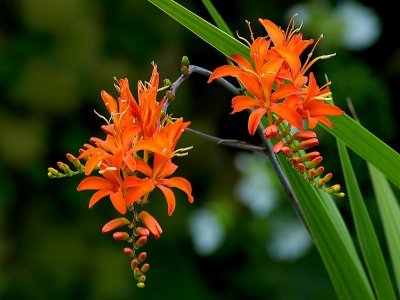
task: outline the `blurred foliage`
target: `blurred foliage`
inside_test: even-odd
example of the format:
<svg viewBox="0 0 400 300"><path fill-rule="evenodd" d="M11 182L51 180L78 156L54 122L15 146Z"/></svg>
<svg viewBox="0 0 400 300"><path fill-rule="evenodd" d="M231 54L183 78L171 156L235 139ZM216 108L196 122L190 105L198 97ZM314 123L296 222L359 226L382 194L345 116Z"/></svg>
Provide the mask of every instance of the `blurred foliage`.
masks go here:
<svg viewBox="0 0 400 300"><path fill-rule="evenodd" d="M269 250L275 236L284 236L283 226L298 221L283 192L270 175L280 199L272 212L255 216L250 207L241 201L234 188L245 174L235 167L234 159L243 152L218 146L187 132L181 142L194 147L189 156L179 158L179 174L192 181L195 203L190 206L178 192L178 206L172 218L167 216L166 205L161 196L152 200L152 211L165 231L161 238L146 245L151 267L145 290L136 288L129 266L129 259L122 254L122 246L100 231L103 224L117 215L108 201L102 201L90 210L86 209L90 193L75 191L80 178L53 180L47 178L47 167L65 158L65 153L77 154L79 148L93 136L101 136L100 126L103 122L92 111L105 111L100 96L102 88L114 96L113 77L128 77L135 95L137 80L149 80L152 60L158 64L161 78L176 79L179 75L180 58L187 54L192 63L211 70L226 62L221 55L146 1L80 1L20 0L0 2L0 189L0 299L157 299L225 299L335 299L334 291L316 249L312 246L293 260L283 260L273 256ZM336 57L318 63L313 69L322 77L325 72L331 81L335 103L347 111L346 98L351 98L363 125L391 146L398 150L398 125L395 112L399 110L395 89L400 76L400 46L390 33L396 19L394 12L376 4L363 2L375 11L381 22L382 31L376 43L363 50L348 50L339 43L342 26L334 11L337 1L303 1L309 8L310 23L304 23L303 34L316 39L323 32L325 37L318 46L316 55L337 52ZM169 110L191 122L194 129L225 138L232 138L258 143L257 137L248 137L245 114L230 115L230 94L220 86L206 84L207 79L195 74L183 84ZM226 2L215 0L215 5L233 31L237 30L241 36L248 37L248 30L244 20L250 20L255 34L263 35L258 17L268 18L279 24L287 24L286 16L295 1L230 1L227 14ZM202 208L214 213L225 233L216 250L206 255L197 252L188 229L190 216ZM319 149L325 157L324 166L340 179L339 161L333 138L321 131ZM369 206L375 208L364 162L354 156L354 165ZM201 1L177 1L209 20ZM345 217L350 213L347 200L340 200L339 205ZM289 243L286 247L297 247Z"/></svg>

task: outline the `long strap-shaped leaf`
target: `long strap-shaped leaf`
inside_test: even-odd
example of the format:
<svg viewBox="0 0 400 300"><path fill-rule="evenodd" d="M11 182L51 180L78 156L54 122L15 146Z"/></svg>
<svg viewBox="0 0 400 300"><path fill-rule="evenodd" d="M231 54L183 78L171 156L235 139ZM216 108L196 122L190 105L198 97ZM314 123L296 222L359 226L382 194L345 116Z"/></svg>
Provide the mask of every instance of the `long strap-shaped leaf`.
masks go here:
<svg viewBox="0 0 400 300"><path fill-rule="evenodd" d="M334 128L327 131L341 140L351 149L364 159L372 163L390 180L398 187L400 187L400 155L395 151L363 127L347 116L331 118ZM147 0L165 12L180 23L226 56L233 54L238 54L249 59L249 48L231 36L175 2L171 0Z"/></svg>
<svg viewBox="0 0 400 300"><path fill-rule="evenodd" d="M348 197L350 201L351 209L361 250L376 294L378 299L385 300L391 299L395 300L396 298L390 276L386 266L385 260L374 229L361 193L346 147L341 141L337 140L338 148L343 171L346 183L346 189Z"/></svg>
<svg viewBox="0 0 400 300"><path fill-rule="evenodd" d="M384 231L390 254L391 261L393 268L399 294L400 296L400 207L393 192L389 183L386 179L384 175L371 164L368 164L368 166L379 211L383 225Z"/></svg>

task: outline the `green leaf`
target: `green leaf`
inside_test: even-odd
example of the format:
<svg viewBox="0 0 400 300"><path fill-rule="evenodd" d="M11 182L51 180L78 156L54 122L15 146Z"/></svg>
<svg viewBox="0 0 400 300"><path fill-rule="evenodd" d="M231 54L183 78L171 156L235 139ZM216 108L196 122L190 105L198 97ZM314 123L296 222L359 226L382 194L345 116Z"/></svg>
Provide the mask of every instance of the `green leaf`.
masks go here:
<svg viewBox="0 0 400 300"><path fill-rule="evenodd" d="M386 177L392 181L397 187L400 187L400 155L394 150L354 120L347 115L341 115L343 116L329 118L333 124L333 128L330 128L322 124L321 125L323 128L340 140L361 157L365 160L373 164L384 173Z"/></svg>
<svg viewBox="0 0 400 300"><path fill-rule="evenodd" d="M168 0L147 0L166 13L202 39L216 49L227 56L234 54L239 54L249 59L249 48L225 32L193 13L174 1Z"/></svg>
<svg viewBox="0 0 400 300"><path fill-rule="evenodd" d="M219 28L223 31L231 36L233 36L233 34L232 32L226 23L224 19L223 19L210 0L202 0L203 3L206 8L207 9L218 28Z"/></svg>
<svg viewBox="0 0 400 300"><path fill-rule="evenodd" d="M392 265L397 284L398 291L400 295L400 209L399 204L388 181L387 181L385 177L376 167L369 163L368 166L377 202L378 208L381 218L389 250Z"/></svg>
<svg viewBox="0 0 400 300"><path fill-rule="evenodd" d="M338 148L346 184L346 189L350 202L351 209L355 225L357 236L364 259L378 299L386 300L389 299L396 299L395 293L393 287L379 243L360 190L357 181L356 176L352 167L346 147L341 141L337 140Z"/></svg>
<svg viewBox="0 0 400 300"><path fill-rule="evenodd" d="M290 164L283 155L278 155L279 162L282 166L300 205L309 229L337 293L339 299L374 299L374 295L347 228L332 198L327 193L317 190L296 173Z"/></svg>

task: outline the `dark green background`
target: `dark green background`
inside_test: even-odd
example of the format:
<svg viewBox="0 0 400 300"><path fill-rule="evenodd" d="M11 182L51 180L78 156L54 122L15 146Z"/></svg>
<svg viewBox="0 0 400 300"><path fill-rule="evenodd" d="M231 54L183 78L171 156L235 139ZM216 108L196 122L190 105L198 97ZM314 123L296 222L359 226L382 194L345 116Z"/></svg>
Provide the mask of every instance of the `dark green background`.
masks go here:
<svg viewBox="0 0 400 300"><path fill-rule="evenodd" d="M103 89L115 96L113 77L128 77L135 96L137 80L149 80L152 60L158 64L161 79L168 78L173 81L178 77L181 57L187 55L192 63L212 70L226 61L223 56L145 0L116 1L40 0L3 1L0 7L0 299L308 299L335 299L335 293L316 249L312 247L295 260L283 261L275 259L266 250L270 237L280 233L278 224L297 219L280 187L275 186L282 199L270 215L255 216L246 205L238 201L233 189L243 175L234 165L234 161L242 151L216 145L189 133L182 135L182 146L194 145L190 155L176 160L179 165L178 174L189 179L193 186L194 204L188 204L183 194L177 190L177 207L173 216L168 218L165 201L158 192L154 196L150 210L159 221L165 232L158 241L151 239L146 246L151 267L145 289L138 289L130 271L129 260L122 252L124 245L101 233L102 224L118 215L106 199L89 210L87 206L91 192L77 192L76 187L82 177L54 180L47 178L47 168L60 160L65 161L65 153L77 154L79 148L93 136L103 137L100 127L103 123L92 111L105 112L99 93ZM337 1L305 1L313 10L312 23L303 25L305 38L317 38L322 32L326 37L318 46L316 55L337 52L336 57L319 62L313 69L321 79L325 72L331 81L335 103L347 112L345 98L351 97L363 125L394 148L398 148L398 82L400 78L400 47L397 36L392 35L399 22L394 10L364 2L358 2L372 7L381 20L382 32L376 43L362 51L346 50L339 41L341 29L332 13ZM237 139L259 144L258 137L248 137L246 113L230 115L230 94L217 84L207 84L205 77L196 74L181 85L169 111L192 122L192 128L225 138ZM287 8L299 2L287 1L216 1L215 5L233 31L238 30L241 36L248 37L248 31L244 20L250 20L256 35L265 35L257 19L266 17L285 28ZM188 229L189 217L202 208L215 214L224 228L225 236L220 246L208 255L200 255L195 249ZM334 172L334 180L343 184L334 139L321 130L319 150L323 153L326 170ZM379 235L384 240L364 162L353 156L354 165ZM200 1L178 1L204 18L211 20ZM346 198L337 202L353 233L349 207Z"/></svg>

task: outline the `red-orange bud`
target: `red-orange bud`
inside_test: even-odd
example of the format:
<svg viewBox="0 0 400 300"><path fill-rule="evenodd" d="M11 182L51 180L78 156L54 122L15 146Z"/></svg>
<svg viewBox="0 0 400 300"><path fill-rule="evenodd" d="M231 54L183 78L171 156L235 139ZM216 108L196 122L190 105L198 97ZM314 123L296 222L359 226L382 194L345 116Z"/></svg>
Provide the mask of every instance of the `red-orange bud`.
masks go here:
<svg viewBox="0 0 400 300"><path fill-rule="evenodd" d="M273 124L269 126L264 130L264 134L267 140L268 139L274 137L279 133L279 127L277 125Z"/></svg>
<svg viewBox="0 0 400 300"><path fill-rule="evenodd" d="M291 147L285 146L283 147L282 147L280 151L284 153L286 157L291 157L293 155L293 151L289 148Z"/></svg>
<svg viewBox="0 0 400 300"><path fill-rule="evenodd" d="M114 230L123 226L130 224L131 222L127 219L123 217L119 217L112 220L111 220L104 225L102 229L102 233L109 233Z"/></svg>
<svg viewBox="0 0 400 300"><path fill-rule="evenodd" d="M315 172L315 177L319 177L324 171L324 167L322 166L321 166L317 168Z"/></svg>
<svg viewBox="0 0 400 300"><path fill-rule="evenodd" d="M324 157L320 156L315 158L310 162L308 163L307 167L310 169L314 168L320 164L323 159L323 158Z"/></svg>
<svg viewBox="0 0 400 300"><path fill-rule="evenodd" d="M298 163L297 166L296 166L299 173L302 174L306 171L306 168L304 164L302 163Z"/></svg>
<svg viewBox="0 0 400 300"><path fill-rule="evenodd" d="M295 156L296 157L292 157L290 160L293 165L296 165L300 163L301 161L299 157Z"/></svg>
<svg viewBox="0 0 400 300"><path fill-rule="evenodd" d="M319 156L320 156L320 153L317 151L312 151L314 152L310 152L302 156L301 159L303 162L310 161Z"/></svg>
<svg viewBox="0 0 400 300"><path fill-rule="evenodd" d="M73 155L69 153L67 153L66 156L69 161L74 165L77 170L78 168L78 170L82 168L82 166L79 160Z"/></svg>
<svg viewBox="0 0 400 300"><path fill-rule="evenodd" d="M135 243L134 247L137 249L142 246L146 244L147 240L147 236L141 236L140 239L139 237Z"/></svg>
<svg viewBox="0 0 400 300"><path fill-rule="evenodd" d="M148 263L145 263L141 268L141 272L144 273L145 273L149 270L150 266Z"/></svg>
<svg viewBox="0 0 400 300"><path fill-rule="evenodd" d="M130 248L129 247L125 247L123 250L125 255L132 257L134 255L134 251Z"/></svg>
<svg viewBox="0 0 400 300"><path fill-rule="evenodd" d="M294 134L291 139L293 141L295 140L302 141L314 138L317 138L317 136L315 132L311 131L299 131Z"/></svg>
<svg viewBox="0 0 400 300"><path fill-rule="evenodd" d="M325 182L326 183L330 181L333 176L333 174L331 173L327 173L323 178L323 179Z"/></svg>
<svg viewBox="0 0 400 300"><path fill-rule="evenodd" d="M143 262L147 257L147 253L145 252L141 252L138 256L137 258L139 262Z"/></svg>
<svg viewBox="0 0 400 300"><path fill-rule="evenodd" d="M162 233L162 229L161 227L154 217L150 215L147 211L143 211L139 214L138 219L141 220L153 236L157 239L159 238Z"/></svg>
<svg viewBox="0 0 400 300"><path fill-rule="evenodd" d="M310 139L309 139L302 141L295 146L294 150L295 152L301 150L306 150L313 147L317 146L319 143L318 139L316 138L312 138Z"/></svg>
<svg viewBox="0 0 400 300"><path fill-rule="evenodd" d="M135 229L135 233L141 236L149 236L150 232L147 228L142 227L138 227Z"/></svg>
<svg viewBox="0 0 400 300"><path fill-rule="evenodd" d="M310 169L308 172L307 178L310 182L311 181L315 178L315 173L316 173L315 169Z"/></svg>
<svg viewBox="0 0 400 300"><path fill-rule="evenodd" d="M139 268L137 266L136 268L134 268L133 272L136 279L140 274L141 276L141 272Z"/></svg>
<svg viewBox="0 0 400 300"><path fill-rule="evenodd" d="M132 259L131 264L131 268L133 272L137 266L138 266L139 262L137 259Z"/></svg>
<svg viewBox="0 0 400 300"><path fill-rule="evenodd" d="M140 275L138 279L139 281L139 282L143 283L146 279L146 276L144 275Z"/></svg>
<svg viewBox="0 0 400 300"><path fill-rule="evenodd" d="M276 155L277 154L283 149L281 148L285 146L285 145L283 141L280 141L276 143L273 147L273 151Z"/></svg>
<svg viewBox="0 0 400 300"><path fill-rule="evenodd" d="M117 241L124 241L129 239L130 237L128 233L124 232L114 232L113 234L113 238Z"/></svg>

